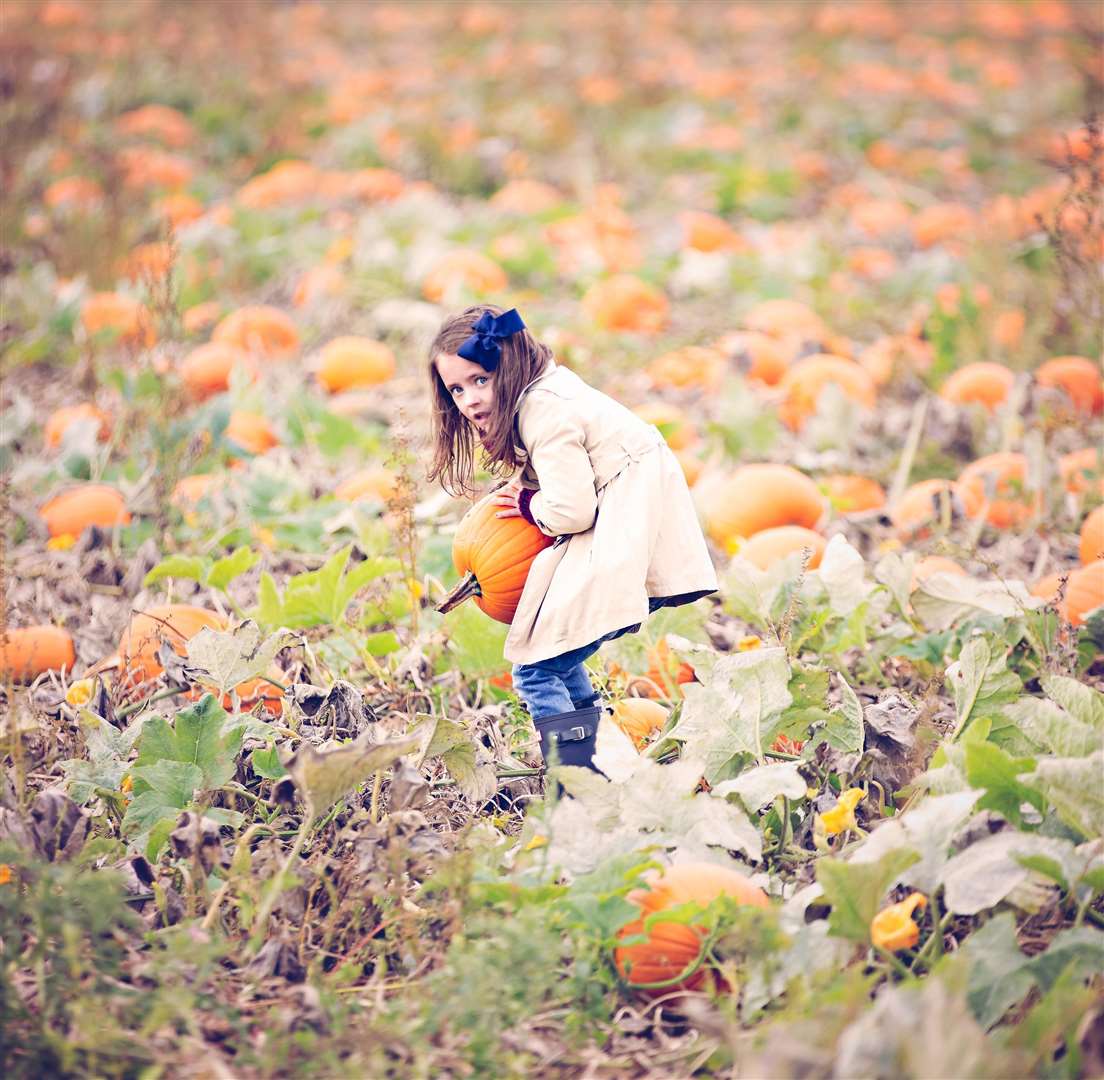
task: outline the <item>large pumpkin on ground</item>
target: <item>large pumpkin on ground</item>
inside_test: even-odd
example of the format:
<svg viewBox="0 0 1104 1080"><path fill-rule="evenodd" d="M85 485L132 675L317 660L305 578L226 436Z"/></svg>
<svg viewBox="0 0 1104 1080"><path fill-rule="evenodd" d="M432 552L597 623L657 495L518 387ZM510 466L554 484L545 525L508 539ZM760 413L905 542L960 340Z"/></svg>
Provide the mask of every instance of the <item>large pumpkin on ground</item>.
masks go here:
<svg viewBox="0 0 1104 1080"><path fill-rule="evenodd" d="M669 868L648 878L649 888L632 891L626 899L640 908L641 917L623 928L618 937L627 938L645 933L644 922L649 915L693 901L704 906L720 896L729 896L739 904L764 908L770 906L766 894L739 871L707 863L686 863ZM700 957L703 941L703 929L681 923L656 921L647 932L647 940L638 944L618 946L615 951L615 963L622 976L633 987L674 980ZM654 993L665 993L675 988L692 990L702 985L708 972L703 966L680 982Z"/></svg>
<svg viewBox="0 0 1104 1080"><path fill-rule="evenodd" d="M784 397L779 409L779 416L791 430L799 430L808 418L815 413L821 392L829 385L837 386L844 395L864 409L872 409L876 402L876 388L873 380L863 367L851 360L828 354L816 354L802 359L788 369L778 385Z"/></svg>
<svg viewBox="0 0 1104 1080"><path fill-rule="evenodd" d="M385 382L395 374L396 362L392 350L385 344L366 337L350 336L341 336L330 341L321 352L318 380L328 392L335 393L355 387L373 386Z"/></svg>
<svg viewBox="0 0 1104 1080"><path fill-rule="evenodd" d="M1089 612L1104 605L1104 559L1098 559L1069 573L1063 598L1058 608L1060 616L1075 626L1080 626ZM1063 573L1054 573L1042 579L1032 587L1031 594L1052 603L1057 597Z"/></svg>
<svg viewBox="0 0 1104 1080"><path fill-rule="evenodd" d="M276 360L290 358L298 348L300 339L298 330L289 316L278 308L267 305L248 305L230 313L215 328L212 334L212 341L232 345L245 352Z"/></svg>
<svg viewBox="0 0 1104 1080"><path fill-rule="evenodd" d="M959 478L959 484L971 493L980 505L988 523L998 528L1014 528L1023 525L1041 510L1042 502L1041 492L1026 490L1027 474L1027 460L1021 452L999 452L978 458L964 469ZM987 496L991 487L992 497Z"/></svg>
<svg viewBox="0 0 1104 1080"><path fill-rule="evenodd" d="M807 548L811 551L808 569L818 569L826 547L826 539L812 530L801 526L788 525L760 531L738 548L737 555L764 571L788 556Z"/></svg>
<svg viewBox="0 0 1104 1080"><path fill-rule="evenodd" d="M29 682L44 672L65 668L72 669L76 660L73 640L67 630L51 625L42 625L16 629L7 629L0 633L0 680L10 679L15 682Z"/></svg>
<svg viewBox="0 0 1104 1080"><path fill-rule="evenodd" d="M624 733L630 737L638 750L644 747L652 733L661 730L666 723L669 715L668 710L657 702L646 698L625 698L613 705L613 721Z"/></svg>
<svg viewBox="0 0 1104 1080"><path fill-rule="evenodd" d="M1082 564L1086 566L1093 562L1104 558L1104 506L1099 506L1088 515L1082 525L1079 540L1079 554Z"/></svg>
<svg viewBox="0 0 1104 1080"><path fill-rule="evenodd" d="M90 525L109 528L130 523L131 517L121 493L110 485L94 483L81 483L52 498L41 507L39 513L45 522L51 538L66 535L78 536Z"/></svg>
<svg viewBox="0 0 1104 1080"><path fill-rule="evenodd" d="M719 547L731 552L739 538L748 538L766 529L784 525L797 525L814 528L825 510L826 500L813 480L788 465L759 463L740 467L726 480L712 484L703 481L694 489L700 493L707 533Z"/></svg>
<svg viewBox="0 0 1104 1080"><path fill-rule="evenodd" d="M968 364L954 372L941 387L940 394L942 398L955 404L980 404L990 411L994 411L1006 401L1015 381L1014 373L1003 365L990 362L978 362Z"/></svg>
<svg viewBox="0 0 1104 1080"><path fill-rule="evenodd" d="M180 372L182 382L192 397L202 400L228 390L231 374L235 367L241 367L254 382L258 372L252 355L233 344L213 340L195 348L181 361Z"/></svg>
<svg viewBox="0 0 1104 1080"><path fill-rule="evenodd" d="M461 520L453 541L453 563L462 579L436 609L441 612L447 612L468 598L474 598L477 606L493 619L508 624L512 622L533 560L539 552L553 543L553 539L521 517L498 518L494 515L502 508L494 501L493 491L474 505Z"/></svg>
<svg viewBox="0 0 1104 1080"><path fill-rule="evenodd" d="M1102 377L1101 366L1084 357L1076 356L1061 356L1050 359L1040 366L1035 374L1036 382L1042 387L1060 389L1070 398L1075 410L1090 414L1100 413L1104 408L1104 381Z"/></svg>
<svg viewBox="0 0 1104 1080"><path fill-rule="evenodd" d="M69 427L75 423L86 421L97 423L97 436L100 441L107 441L111 434L112 424L110 415L92 403L86 402L81 404L60 407L51 414L44 426L43 433L45 445L49 448L54 449L60 446Z"/></svg>
<svg viewBox="0 0 1104 1080"><path fill-rule="evenodd" d="M915 483L906 489L890 509L890 517L895 528L902 537L922 538L927 535L930 526L939 524L942 520L945 507L948 514L948 524L954 525L965 519L974 517L980 510L981 504L973 489L949 480L933 478Z"/></svg>
<svg viewBox="0 0 1104 1080"><path fill-rule="evenodd" d="M630 274L618 274L593 284L582 299L582 307L589 319L604 330L656 333L664 329L668 321L669 305L667 298L658 288Z"/></svg>

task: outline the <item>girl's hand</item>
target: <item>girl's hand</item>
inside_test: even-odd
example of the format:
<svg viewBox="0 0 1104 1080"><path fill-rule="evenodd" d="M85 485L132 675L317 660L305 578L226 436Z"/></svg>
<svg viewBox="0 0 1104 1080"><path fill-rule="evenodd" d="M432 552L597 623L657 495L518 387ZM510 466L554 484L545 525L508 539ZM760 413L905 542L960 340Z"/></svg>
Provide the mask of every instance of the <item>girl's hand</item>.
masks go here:
<svg viewBox="0 0 1104 1080"><path fill-rule="evenodd" d="M494 493L494 503L502 508L494 515L499 518L518 517L522 516L518 507L518 497L522 487L520 481L515 479L510 481Z"/></svg>

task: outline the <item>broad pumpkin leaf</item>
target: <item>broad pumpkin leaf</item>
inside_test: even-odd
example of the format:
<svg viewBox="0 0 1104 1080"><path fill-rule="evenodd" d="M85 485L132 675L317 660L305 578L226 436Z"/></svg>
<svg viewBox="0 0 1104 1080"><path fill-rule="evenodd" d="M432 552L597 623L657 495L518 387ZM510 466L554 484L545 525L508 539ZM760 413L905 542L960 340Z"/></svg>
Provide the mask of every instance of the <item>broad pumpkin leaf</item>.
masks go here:
<svg viewBox="0 0 1104 1080"><path fill-rule="evenodd" d="M899 879L904 871L920 859L919 853L910 848L899 848L888 851L876 860L863 863L830 857L821 858L816 865L817 880L832 909L829 918L829 927L831 935L869 944L870 923L882 906L886 893L892 884Z"/></svg>
<svg viewBox="0 0 1104 1080"><path fill-rule="evenodd" d="M422 738L417 734L377 742L372 738L373 732L370 727L350 744L318 748L306 743L282 762L307 808L308 818L315 820L323 815L340 799L351 792L361 783L402 756L418 749Z"/></svg>
<svg viewBox="0 0 1104 1080"><path fill-rule="evenodd" d="M227 631L217 631L205 626L188 641L188 671L200 681L213 686L224 693L246 681L269 671L273 664L277 652L286 645L291 631L279 629L263 640L260 627L250 619Z"/></svg>
<svg viewBox="0 0 1104 1080"><path fill-rule="evenodd" d="M911 604L918 618L932 630L944 630L966 618L981 613L999 616L1004 619L1013 619L1042 605L1045 601L1031 596L1021 581L1001 581L946 574L933 574L924 580L911 595Z"/></svg>
<svg viewBox="0 0 1104 1080"><path fill-rule="evenodd" d="M230 718L212 694L204 694L198 703L177 713L172 727L163 717L157 716L146 721L138 743L138 757L134 765L141 767L165 760L190 763L200 770L201 778L198 787L207 790L221 786L233 776L236 766L235 762L245 729L241 722L226 723ZM143 781L136 771L135 796L141 792Z"/></svg>
<svg viewBox="0 0 1104 1080"><path fill-rule="evenodd" d="M1041 682L1044 690L1048 697L1060 706L1080 723L1095 729L1099 732L1104 732L1104 694L1082 682L1066 676L1042 675Z"/></svg>
<svg viewBox="0 0 1104 1080"><path fill-rule="evenodd" d="M250 548L242 546L236 549L230 554L215 561L211 565L206 575L206 583L214 588L225 590L228 584L237 577L251 569L259 560L259 555L255 554Z"/></svg>
<svg viewBox="0 0 1104 1080"><path fill-rule="evenodd" d="M438 664L438 671L457 669L468 679L486 678L502 673L507 667L502 651L508 631L507 626L488 617L473 602L460 605L442 618L441 624L448 636L449 650L441 654Z"/></svg>
<svg viewBox="0 0 1104 1080"><path fill-rule="evenodd" d="M870 594L875 587L865 580L865 563L861 555L846 539L842 534L836 534L828 542L818 569L809 574L810 580L818 580L827 594L830 608L833 614L840 617L848 617Z"/></svg>
<svg viewBox="0 0 1104 1080"><path fill-rule="evenodd" d="M911 616L909 598L916 557L911 551L903 555L898 552L890 552L884 556L875 564L873 573L875 580L887 588L901 614L907 618Z"/></svg>
<svg viewBox="0 0 1104 1080"><path fill-rule="evenodd" d="M208 560L200 556L173 555L163 560L149 571L143 579L143 587L147 588L158 581L167 578L188 579L203 582L210 564Z"/></svg>
<svg viewBox="0 0 1104 1080"><path fill-rule="evenodd" d="M1022 691L1022 684L1016 675L1008 671L1003 648L995 648L985 636L970 638L963 647L958 660L947 668L946 677L953 693L957 716L956 731L959 738L971 723L981 718L1003 717L1001 708L1018 698Z"/></svg>
<svg viewBox="0 0 1104 1080"><path fill-rule="evenodd" d="M753 814L779 796L786 796L792 799L804 797L808 785L801 775L795 762L761 765L746 770L734 779L724 781L713 788L713 794L719 797L726 797L733 794L738 796L748 811Z"/></svg>
<svg viewBox="0 0 1104 1080"><path fill-rule="evenodd" d="M481 803L493 797L497 788L497 780L493 763L477 764L476 749L469 732L459 724L445 717L417 714L419 727L415 730L424 745L416 760L419 766L431 758L440 757L446 768L465 796L474 801Z"/></svg>
<svg viewBox="0 0 1104 1080"><path fill-rule="evenodd" d="M1041 812L1045 810L1045 800L1039 791L1017 778L1035 767L1035 760L1031 758L1012 758L999 747L987 742L968 741L964 744L966 777L971 786L986 792L977 805L979 809L993 809L1017 827L1023 824L1021 805L1026 802Z"/></svg>
<svg viewBox="0 0 1104 1080"><path fill-rule="evenodd" d="M1104 728L1098 729L1075 719L1071 714L1052 701L1033 697L1025 697L1006 706L1004 712L1021 733L1042 749L1052 754L1063 757L1075 757L1084 756L1104 747Z"/></svg>
<svg viewBox="0 0 1104 1080"><path fill-rule="evenodd" d="M1034 771L1022 776L1023 783L1042 792L1061 820L1086 838L1091 840L1104 834L1104 751L1099 751L1082 758L1043 758L1038 762Z"/></svg>
<svg viewBox="0 0 1104 1080"><path fill-rule="evenodd" d="M749 754L759 762L763 760L762 734L792 702L788 687L789 665L785 650L778 646L727 655L717 662L711 680L705 685L688 684L684 687L685 703L681 717L669 737L685 743L685 754L703 761L705 779L712 784L738 755Z"/></svg>

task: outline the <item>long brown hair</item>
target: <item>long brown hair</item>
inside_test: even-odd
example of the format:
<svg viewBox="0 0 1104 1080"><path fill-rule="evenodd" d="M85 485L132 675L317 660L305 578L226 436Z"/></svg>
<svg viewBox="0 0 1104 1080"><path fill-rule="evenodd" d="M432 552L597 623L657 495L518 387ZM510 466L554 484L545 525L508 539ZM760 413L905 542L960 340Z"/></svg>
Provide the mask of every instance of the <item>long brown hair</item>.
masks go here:
<svg viewBox="0 0 1104 1080"><path fill-rule="evenodd" d="M428 350L428 368L433 406L433 461L426 478L431 481L439 478L446 491L456 496L474 494L474 455L476 439L472 425L461 413L436 369L435 360L441 354L453 355L471 334L474 325L486 310L499 317L505 309L490 303L468 308L445 320ZM481 441L484 465L494 477L510 476L520 465L514 434L514 411L522 390L542 372L553 355L550 348L537 340L525 329L501 340L501 360L493 375L494 405L486 434Z"/></svg>

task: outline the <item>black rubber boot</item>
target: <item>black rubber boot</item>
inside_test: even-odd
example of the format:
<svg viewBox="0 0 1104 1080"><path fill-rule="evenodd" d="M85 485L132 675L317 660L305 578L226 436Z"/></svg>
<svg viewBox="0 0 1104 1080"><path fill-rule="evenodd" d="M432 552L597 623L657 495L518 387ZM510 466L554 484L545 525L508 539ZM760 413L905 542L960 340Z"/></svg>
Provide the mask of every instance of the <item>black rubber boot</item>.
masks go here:
<svg viewBox="0 0 1104 1080"><path fill-rule="evenodd" d="M580 710L594 706L602 706L602 699L599 691L593 691L592 694L585 698L580 700L572 699L572 705L575 710Z"/></svg>
<svg viewBox="0 0 1104 1080"><path fill-rule="evenodd" d="M592 761L595 750L597 727L603 710L595 705L584 708L539 718L534 722L540 741L540 747L546 766L553 764L581 766L594 769Z"/></svg>

